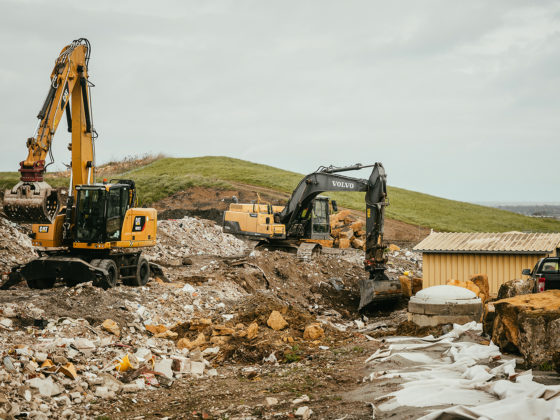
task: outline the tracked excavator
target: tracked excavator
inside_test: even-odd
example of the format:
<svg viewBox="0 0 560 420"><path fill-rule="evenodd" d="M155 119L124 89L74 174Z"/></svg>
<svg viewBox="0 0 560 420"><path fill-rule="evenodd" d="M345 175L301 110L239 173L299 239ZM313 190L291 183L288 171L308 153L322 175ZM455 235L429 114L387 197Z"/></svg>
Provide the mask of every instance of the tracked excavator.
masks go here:
<svg viewBox="0 0 560 420"><path fill-rule="evenodd" d="M50 288L60 279L70 285L90 281L103 288L114 287L120 279L124 284L141 286L147 283L152 267L138 248L156 244L157 214L153 208L136 208L136 189L134 181L125 179L99 183L95 179L95 139L97 135L93 124L90 89L93 85L89 80L88 73L91 45L87 39L79 38L63 48L55 63L47 96L37 117L39 121L32 137L27 140L28 156L20 165L20 182L4 193L4 211L10 220L22 223L32 223L32 243L37 249L39 258L13 268L7 281L8 285L24 280L32 288ZM51 145L58 126L65 113L72 142L67 146L71 152L70 178L67 196L59 189L52 188L44 179L47 156L53 162Z"/></svg>
<svg viewBox="0 0 560 420"><path fill-rule="evenodd" d="M223 226L225 232L262 241L274 248L286 248L297 246L298 255L305 257L311 256L315 252L332 243L329 219L331 215L331 207L336 211L336 204L319 194L330 191L365 192L366 216L366 234L364 267L369 273L369 278L360 282L361 297L359 307L361 309L373 302L397 298L401 295L400 282L387 276L385 272L387 260L384 252L383 235L385 206L388 206L385 169L380 162L370 165L358 164L346 167L322 167L303 178L293 192L285 207L270 204L254 203L245 204L232 203L224 213ZM362 179L341 175L341 173L373 167L369 179Z"/></svg>

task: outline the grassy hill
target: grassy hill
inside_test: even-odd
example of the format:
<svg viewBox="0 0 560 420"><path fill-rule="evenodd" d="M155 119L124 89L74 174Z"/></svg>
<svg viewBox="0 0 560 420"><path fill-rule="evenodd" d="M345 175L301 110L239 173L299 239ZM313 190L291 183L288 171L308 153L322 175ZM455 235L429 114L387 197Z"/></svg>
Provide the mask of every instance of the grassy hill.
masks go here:
<svg viewBox="0 0 560 420"><path fill-rule="evenodd" d="M268 166L226 157L198 157L196 158L163 158L120 174L137 182L140 198L143 204L150 204L179 191L195 186L223 189L232 188L231 181L268 188L290 194L304 175ZM442 198L390 186L388 190L390 202L387 212L388 217L394 219L443 231L488 231L493 232L514 231L536 231L541 232L560 231L560 221L532 218L506 211ZM364 209L363 193L332 193L328 194L337 200L341 206L359 210ZM18 178L17 173L0 173L0 187L4 188L14 185ZM68 180L63 176L50 175L47 180L53 186L67 185Z"/></svg>

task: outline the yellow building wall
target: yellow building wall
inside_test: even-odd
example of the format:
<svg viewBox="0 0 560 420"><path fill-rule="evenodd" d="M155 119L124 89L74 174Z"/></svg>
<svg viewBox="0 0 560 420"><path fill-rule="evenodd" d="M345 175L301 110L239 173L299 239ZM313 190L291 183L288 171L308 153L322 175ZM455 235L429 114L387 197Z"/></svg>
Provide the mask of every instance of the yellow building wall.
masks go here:
<svg viewBox="0 0 560 420"><path fill-rule="evenodd" d="M487 274L491 294L497 294L500 285L509 280L522 278L521 271L526 268L532 269L538 260L548 255L496 254L445 254L423 253L423 287L446 284L449 279L463 280L468 280L472 275L481 273Z"/></svg>

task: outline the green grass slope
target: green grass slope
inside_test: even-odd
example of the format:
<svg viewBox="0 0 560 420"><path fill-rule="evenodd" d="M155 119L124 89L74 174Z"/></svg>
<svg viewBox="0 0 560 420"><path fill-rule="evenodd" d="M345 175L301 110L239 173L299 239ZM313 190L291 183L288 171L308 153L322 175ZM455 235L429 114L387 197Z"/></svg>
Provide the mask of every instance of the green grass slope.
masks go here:
<svg viewBox="0 0 560 420"><path fill-rule="evenodd" d="M304 175L269 166L227 157L198 157L196 158L163 158L121 174L136 181L141 202L145 204L153 203L174 193L195 186L210 187L220 189L231 189L231 181L268 188L290 194ZM513 231L560 232L560 221L532 218L506 211L437 197L390 186L388 190L390 205L387 209L387 217L394 219L443 231L461 231L465 232L478 231L498 232ZM331 197L337 200L341 206L359 210L364 210L363 194L353 193L329 193ZM18 177L16 173L0 173L0 187L4 188L14 185ZM47 181L53 185L66 185L67 179L59 177L50 177Z"/></svg>

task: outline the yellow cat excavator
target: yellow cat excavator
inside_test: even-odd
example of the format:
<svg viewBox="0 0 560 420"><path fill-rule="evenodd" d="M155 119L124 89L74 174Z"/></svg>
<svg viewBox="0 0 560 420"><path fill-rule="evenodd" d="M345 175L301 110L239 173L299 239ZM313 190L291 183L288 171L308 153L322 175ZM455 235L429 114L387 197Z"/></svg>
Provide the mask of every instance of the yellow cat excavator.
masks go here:
<svg viewBox="0 0 560 420"><path fill-rule="evenodd" d="M333 201L329 204L328 198L319 196L322 192L332 191L365 192L366 228L365 254L364 267L369 273L369 279L360 280L361 297L359 307L360 309L373 302L398 298L401 294L400 280L391 279L385 274L387 259L384 253L383 235L385 207L388 206L385 169L382 164L378 162L372 165L364 165L358 164L346 167L322 167L302 179L294 190L285 207L258 203L245 204L235 203L230 204L229 210L224 212L223 225L224 232L264 241L270 247L284 249L298 245L298 255L307 257L312 255L315 250L332 243L330 221L330 207L336 207ZM373 167L369 179L362 179L341 175L342 172L358 170Z"/></svg>
<svg viewBox="0 0 560 420"><path fill-rule="evenodd" d="M115 286L119 280L128 285L143 285L147 283L151 270L158 267L149 263L138 248L156 245L157 211L151 208L136 208L136 188L133 180L95 183L95 140L97 136L93 123L88 70L91 48L89 40L81 38L64 47L56 60L47 97L37 117L39 121L32 137L27 140L28 156L20 165L21 181L4 194L4 211L9 219L21 223L32 223L32 244L37 247L39 258L13 268L4 287L25 279L30 288L49 288L59 279L72 286L80 282L91 281L97 286L108 288ZM53 163L51 145L54 134L65 113L72 142L67 146L71 152L70 183L66 199L60 189L53 188L43 180L48 156Z"/></svg>

